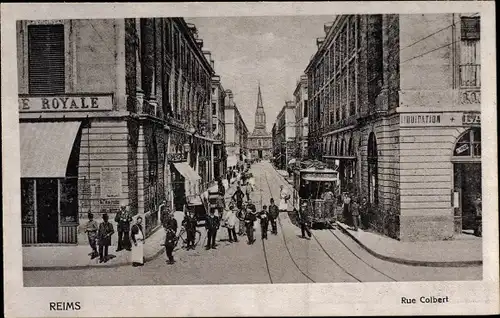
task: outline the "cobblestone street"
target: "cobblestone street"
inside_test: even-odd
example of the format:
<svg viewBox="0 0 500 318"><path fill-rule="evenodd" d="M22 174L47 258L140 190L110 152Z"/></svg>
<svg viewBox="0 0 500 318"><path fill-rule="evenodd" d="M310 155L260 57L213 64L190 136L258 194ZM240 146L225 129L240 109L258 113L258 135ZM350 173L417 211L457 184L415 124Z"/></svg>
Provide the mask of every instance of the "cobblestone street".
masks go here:
<svg viewBox="0 0 500 318"><path fill-rule="evenodd" d="M246 237L241 237L238 243L227 243L227 233L225 228L220 229L217 236L218 246L216 250L206 251L200 243L195 251L177 249L174 254L177 261L174 265L166 265L164 253L141 268L126 266L114 268L95 268L72 270L24 271L24 286L70 286L165 285L204 284L252 284L269 283L356 282L459 280L480 280L482 276L482 266L462 267L429 267L404 265L382 260L371 255L338 229L313 230L313 237L309 240L300 238L300 229L293 224L288 214L282 212L279 218L278 235L268 234L268 240L261 241L259 229L256 233L256 244L246 245ZM268 205L270 197L278 198L280 184L289 186L267 161L252 165L250 172L254 175L257 185L256 189L252 194L252 199L259 211L261 203ZM205 241L206 231L200 227L202 234L201 241Z"/></svg>

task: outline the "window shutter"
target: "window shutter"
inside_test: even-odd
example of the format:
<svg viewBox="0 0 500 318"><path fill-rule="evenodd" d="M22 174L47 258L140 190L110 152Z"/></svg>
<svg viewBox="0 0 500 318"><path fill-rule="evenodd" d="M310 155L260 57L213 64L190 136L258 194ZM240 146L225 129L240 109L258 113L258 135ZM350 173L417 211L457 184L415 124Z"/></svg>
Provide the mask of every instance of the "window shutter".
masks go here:
<svg viewBox="0 0 500 318"><path fill-rule="evenodd" d="M479 17L462 17L461 20L461 36L462 40L479 40L480 38L480 21Z"/></svg>
<svg viewBox="0 0 500 318"><path fill-rule="evenodd" d="M65 92L65 70L64 25L34 25L28 27L29 64L29 94L61 94Z"/></svg>

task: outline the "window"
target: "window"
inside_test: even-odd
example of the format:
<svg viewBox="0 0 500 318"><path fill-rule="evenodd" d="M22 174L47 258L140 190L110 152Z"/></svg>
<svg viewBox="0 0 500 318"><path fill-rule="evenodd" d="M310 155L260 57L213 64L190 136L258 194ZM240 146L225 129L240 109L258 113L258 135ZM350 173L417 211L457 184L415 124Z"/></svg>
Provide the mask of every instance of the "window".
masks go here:
<svg viewBox="0 0 500 318"><path fill-rule="evenodd" d="M376 138L374 133L372 132L369 137L368 146L368 154L367 158L368 164L368 181L369 203L378 204L378 155Z"/></svg>
<svg viewBox="0 0 500 318"><path fill-rule="evenodd" d="M26 224L33 225L35 224L34 203L35 187L34 189L34 179L29 179L21 178L21 204L22 224Z"/></svg>
<svg viewBox="0 0 500 318"><path fill-rule="evenodd" d="M331 43L330 50L330 78L331 76L332 78L335 73L335 52L334 47L335 49L334 43Z"/></svg>
<svg viewBox="0 0 500 318"><path fill-rule="evenodd" d="M304 100L304 118L307 118L308 116L308 100Z"/></svg>
<svg viewBox="0 0 500 318"><path fill-rule="evenodd" d="M350 55L354 50L355 48L356 38L356 16L351 16L349 22L349 51Z"/></svg>
<svg viewBox="0 0 500 318"><path fill-rule="evenodd" d="M217 124L212 124L212 130L213 132L217 130Z"/></svg>
<svg viewBox="0 0 500 318"><path fill-rule="evenodd" d="M60 205L61 221L64 223L73 223L77 222L78 218L78 192L77 188L78 178L67 178L60 180Z"/></svg>
<svg viewBox="0 0 500 318"><path fill-rule="evenodd" d="M215 115L213 116L217 115L217 104L216 102L212 102L212 115Z"/></svg>
<svg viewBox="0 0 500 318"><path fill-rule="evenodd" d="M212 90L212 95L215 95L215 89L216 91L215 87L212 87L211 92Z"/></svg>
<svg viewBox="0 0 500 318"><path fill-rule="evenodd" d="M169 20L168 19L164 19L165 23L165 40L166 50L168 53L172 53L172 40L171 25Z"/></svg>
<svg viewBox="0 0 500 318"><path fill-rule="evenodd" d="M479 128L473 128L468 131L464 134L460 138L456 143L453 155L459 157L481 157L481 132Z"/></svg>
<svg viewBox="0 0 500 318"><path fill-rule="evenodd" d="M349 99L348 103L349 109L349 115L351 116L355 114L356 108L356 95L357 97L356 84L355 61L352 61L349 66L349 80L348 84L349 90Z"/></svg>
<svg viewBox="0 0 500 318"><path fill-rule="evenodd" d="M481 86L480 79L480 22L479 17L462 17L461 22L461 35L460 66L460 87L477 87Z"/></svg>
<svg viewBox="0 0 500 318"><path fill-rule="evenodd" d="M28 60L29 82L29 94L61 94L65 92L65 64L64 25L32 25L28 27Z"/></svg>

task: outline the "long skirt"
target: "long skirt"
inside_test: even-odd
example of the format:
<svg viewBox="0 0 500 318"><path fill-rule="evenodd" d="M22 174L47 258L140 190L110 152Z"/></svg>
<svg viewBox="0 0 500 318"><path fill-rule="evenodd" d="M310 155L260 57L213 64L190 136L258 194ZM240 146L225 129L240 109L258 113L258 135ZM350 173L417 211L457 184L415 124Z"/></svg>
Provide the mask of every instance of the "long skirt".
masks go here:
<svg viewBox="0 0 500 318"><path fill-rule="evenodd" d="M143 264L144 258L144 249L143 240L141 239L137 239L137 245L136 247L133 243L132 248L132 253L131 251L132 261L134 263Z"/></svg>
<svg viewBox="0 0 500 318"><path fill-rule="evenodd" d="M281 199L279 205L279 210L282 211L287 211L288 209L288 203L285 199Z"/></svg>

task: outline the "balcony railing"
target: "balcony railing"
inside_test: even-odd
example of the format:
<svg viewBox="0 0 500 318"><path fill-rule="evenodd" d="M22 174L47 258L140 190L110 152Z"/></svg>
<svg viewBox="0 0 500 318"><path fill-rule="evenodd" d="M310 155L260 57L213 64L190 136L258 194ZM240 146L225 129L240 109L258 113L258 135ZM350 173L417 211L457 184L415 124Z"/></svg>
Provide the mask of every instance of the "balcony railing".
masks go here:
<svg viewBox="0 0 500 318"><path fill-rule="evenodd" d="M467 64L465 65L460 65L460 87L464 88L475 87L480 87L481 85L481 65L477 64Z"/></svg>

